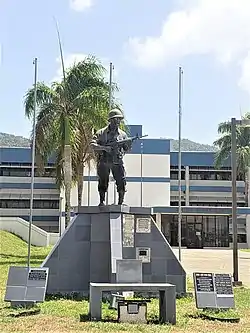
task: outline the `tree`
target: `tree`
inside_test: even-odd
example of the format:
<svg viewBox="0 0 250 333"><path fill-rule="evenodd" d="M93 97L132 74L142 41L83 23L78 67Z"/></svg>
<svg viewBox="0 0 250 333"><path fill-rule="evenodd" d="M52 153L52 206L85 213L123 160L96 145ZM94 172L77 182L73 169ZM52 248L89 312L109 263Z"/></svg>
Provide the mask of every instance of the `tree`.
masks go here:
<svg viewBox="0 0 250 333"><path fill-rule="evenodd" d="M245 200L247 206L248 204L248 186L249 182L248 177L248 169L250 166L250 128L246 126L236 125L236 142L237 146L236 150L237 154L237 175L239 179L244 179L245 183ZM218 124L218 134L221 135L219 139L214 142L214 145L219 148L219 149L215 156L215 166L219 168L223 163L226 159L230 158L231 154L231 121L226 122ZM250 119L250 113L246 113L243 117L243 119Z"/></svg>
<svg viewBox="0 0 250 333"><path fill-rule="evenodd" d="M87 161L95 157L93 153L89 151L89 145L93 130L106 125L109 111L109 84L105 81L106 70L95 57L88 57L83 61L76 63L70 68L67 71L63 70L63 78L61 82L54 82L49 86L42 82L37 83L37 106L38 112L36 128L36 163L41 173L49 158L53 153L55 157L56 175L56 179L58 187L64 186L65 190L65 202L66 226L70 221L70 197L72 180L78 184L78 204L81 204L84 165ZM25 108L25 114L28 118L32 117L34 102L34 86L26 93L24 102ZM114 83L112 90L117 89Z"/></svg>

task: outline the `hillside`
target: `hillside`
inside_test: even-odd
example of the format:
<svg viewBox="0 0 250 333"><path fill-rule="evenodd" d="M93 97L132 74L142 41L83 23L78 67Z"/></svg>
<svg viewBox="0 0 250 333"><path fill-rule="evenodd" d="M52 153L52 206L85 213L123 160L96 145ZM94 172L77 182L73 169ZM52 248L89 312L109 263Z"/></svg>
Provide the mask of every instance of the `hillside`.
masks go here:
<svg viewBox="0 0 250 333"><path fill-rule="evenodd" d="M0 133L0 146L7 147L29 147L29 139L23 137L5 133ZM197 143L187 139L182 139L182 151L213 151L217 150L213 146L204 144ZM171 151L178 151L178 140L170 139L171 141Z"/></svg>
<svg viewBox="0 0 250 333"><path fill-rule="evenodd" d="M0 133L0 146L5 147L29 147L30 143L29 144L29 139L25 138L21 136L17 136L10 134L4 133Z"/></svg>
<svg viewBox="0 0 250 333"><path fill-rule="evenodd" d="M205 144L201 144L190 140L188 139L182 139L181 144L182 151L216 151L216 148L213 146ZM171 141L171 151L178 151L178 147L179 143L178 140L170 139Z"/></svg>

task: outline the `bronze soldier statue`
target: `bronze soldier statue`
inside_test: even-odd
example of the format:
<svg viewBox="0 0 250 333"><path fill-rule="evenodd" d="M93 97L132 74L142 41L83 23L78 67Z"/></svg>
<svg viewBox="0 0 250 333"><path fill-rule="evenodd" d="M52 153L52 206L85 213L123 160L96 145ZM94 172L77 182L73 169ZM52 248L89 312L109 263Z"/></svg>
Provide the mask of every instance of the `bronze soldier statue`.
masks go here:
<svg viewBox="0 0 250 333"><path fill-rule="evenodd" d="M99 206L104 205L105 197L108 188L110 171L111 171L116 183L117 191L119 195L118 204L121 205L124 199L124 195L126 191L126 184L125 171L123 161L124 154L130 150L132 141L128 137L126 133L119 128L121 120L123 119L123 115L121 111L117 109L114 109L109 112L109 125L101 129L95 134L91 143L91 147L97 152L98 156L97 166L98 184L98 188L100 200Z"/></svg>
<svg viewBox="0 0 250 333"><path fill-rule="evenodd" d="M119 195L118 202L119 206L123 204L124 197L126 190L126 184L125 171L123 161L123 155L131 149L133 140L134 141L148 136L147 135L141 136L128 137L126 133L119 128L123 115L121 111L117 109L114 109L109 112L109 125L97 131L91 142L91 146L98 155L97 167L98 183L98 188L100 199L99 207L100 206L104 205L105 197L108 188L110 171L111 171L116 183L117 191Z"/></svg>

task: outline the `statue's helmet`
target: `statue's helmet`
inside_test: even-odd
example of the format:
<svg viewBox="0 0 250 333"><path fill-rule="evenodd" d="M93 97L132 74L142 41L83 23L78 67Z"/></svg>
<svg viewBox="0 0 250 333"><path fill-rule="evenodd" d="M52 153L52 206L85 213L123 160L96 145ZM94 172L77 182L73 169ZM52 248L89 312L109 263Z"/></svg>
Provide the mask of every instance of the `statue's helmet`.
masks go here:
<svg viewBox="0 0 250 333"><path fill-rule="evenodd" d="M109 113L108 120L110 121L111 119L118 118L123 119L124 117L122 112L118 109L112 109Z"/></svg>

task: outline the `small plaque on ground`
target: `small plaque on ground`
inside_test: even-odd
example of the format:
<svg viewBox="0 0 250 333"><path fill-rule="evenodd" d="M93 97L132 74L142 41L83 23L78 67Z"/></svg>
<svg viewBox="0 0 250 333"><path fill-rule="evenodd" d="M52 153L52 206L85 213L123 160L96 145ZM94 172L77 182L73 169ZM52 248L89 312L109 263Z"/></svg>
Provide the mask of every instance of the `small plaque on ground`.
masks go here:
<svg viewBox="0 0 250 333"><path fill-rule="evenodd" d="M11 266L9 270L7 284L6 288L5 301L16 302L43 302L44 300L47 287L48 275L49 268L29 268L25 267Z"/></svg>
<svg viewBox="0 0 250 333"><path fill-rule="evenodd" d="M150 233L151 231L151 218L149 217L145 218L136 218L136 232L139 233Z"/></svg>
<svg viewBox="0 0 250 333"><path fill-rule="evenodd" d="M47 271L44 269L30 269L28 276L28 280L37 281L46 281L47 277Z"/></svg>
<svg viewBox="0 0 250 333"><path fill-rule="evenodd" d="M225 274L203 273L193 273L194 280L195 294L197 308L203 309L210 308L218 309L219 308L235 308L233 289L232 280L231 274Z"/></svg>

